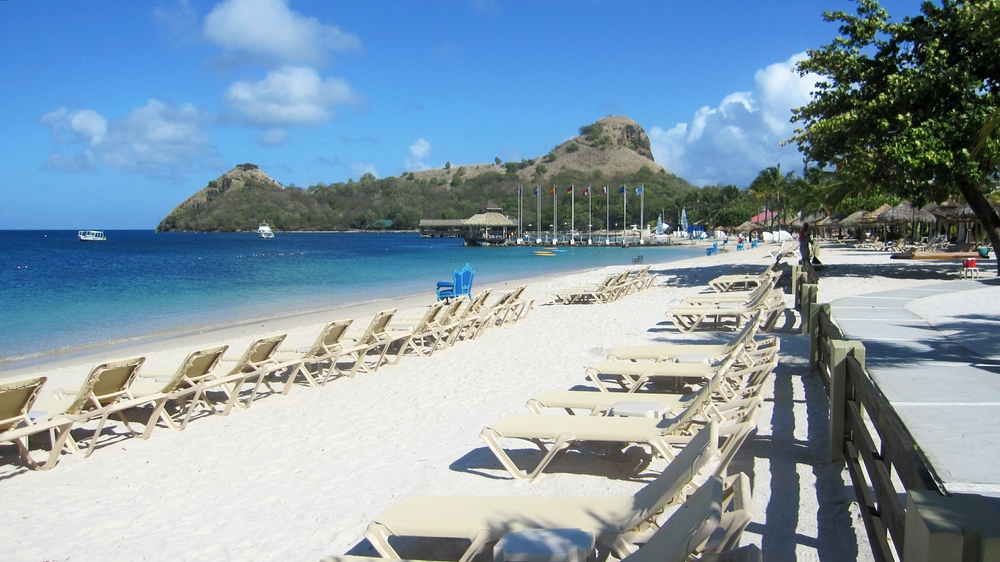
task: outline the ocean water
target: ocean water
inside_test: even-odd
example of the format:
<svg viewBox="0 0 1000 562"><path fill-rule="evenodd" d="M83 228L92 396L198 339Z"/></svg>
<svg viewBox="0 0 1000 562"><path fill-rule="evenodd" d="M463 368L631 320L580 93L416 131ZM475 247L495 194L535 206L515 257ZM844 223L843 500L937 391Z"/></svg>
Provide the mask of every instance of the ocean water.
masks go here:
<svg viewBox="0 0 1000 562"><path fill-rule="evenodd" d="M274 239L262 240L254 233L154 233L150 231L106 231L107 242L83 243L77 240L76 231L0 231L0 364L93 345L189 331L330 308L382 298L427 293L430 303L437 280L450 280L452 271L468 262L476 271L475 285L611 265L630 265L633 258L644 253L647 261L667 261L699 255L690 247L566 247L554 257L538 257L530 247L464 247L460 238L420 238L416 233L278 233Z"/></svg>

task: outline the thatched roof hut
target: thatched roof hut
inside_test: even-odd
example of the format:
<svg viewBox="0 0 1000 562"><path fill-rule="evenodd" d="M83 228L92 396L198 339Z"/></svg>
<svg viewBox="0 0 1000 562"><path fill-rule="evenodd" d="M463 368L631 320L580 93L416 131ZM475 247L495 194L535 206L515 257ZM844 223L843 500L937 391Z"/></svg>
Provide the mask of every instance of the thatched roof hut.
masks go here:
<svg viewBox="0 0 1000 562"><path fill-rule="evenodd" d="M907 200L878 214L878 222L884 224L933 223L937 220L935 216L929 212L913 207Z"/></svg>
<svg viewBox="0 0 1000 562"><path fill-rule="evenodd" d="M474 215L463 221L464 226L479 227L516 227L515 223L500 213L494 212L487 212Z"/></svg>
<svg viewBox="0 0 1000 562"><path fill-rule="evenodd" d="M859 224L864 225L883 224L878 217L886 211L892 208L889 204L885 204L875 210L867 213L859 219Z"/></svg>
<svg viewBox="0 0 1000 562"><path fill-rule="evenodd" d="M860 221L869 211L861 210L851 214L837 222L836 227L853 228L859 226Z"/></svg>

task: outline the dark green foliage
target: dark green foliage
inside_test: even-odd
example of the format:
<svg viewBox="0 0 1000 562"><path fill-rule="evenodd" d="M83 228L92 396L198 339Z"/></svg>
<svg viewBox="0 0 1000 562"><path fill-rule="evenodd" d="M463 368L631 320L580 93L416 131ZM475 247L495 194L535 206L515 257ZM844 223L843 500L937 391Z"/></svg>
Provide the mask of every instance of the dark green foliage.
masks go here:
<svg viewBox="0 0 1000 562"><path fill-rule="evenodd" d="M579 146L577 143L573 142L567 147L566 151L567 153L571 153L575 152L579 150Z"/></svg>
<svg viewBox="0 0 1000 562"><path fill-rule="evenodd" d="M495 163L496 165L500 165L504 162L498 157L495 157Z"/></svg>
<svg viewBox="0 0 1000 562"><path fill-rule="evenodd" d="M518 170L523 167L523 160L522 163L510 162L505 163L504 166L508 174L516 174Z"/></svg>
<svg viewBox="0 0 1000 562"><path fill-rule="evenodd" d="M392 220L392 230L414 229L421 218L464 218L479 212L486 200L497 202L509 217L515 213L519 180L515 175L495 170L469 178L460 167L452 176L451 188L445 178L421 178L416 174L381 179L365 176L358 182L317 184L306 189L249 183L242 188L221 193L214 199L172 214L160 224L159 230L252 231L265 219L278 231L310 230L385 229L378 221ZM545 230L552 221L552 198L547 192L554 183L560 191L559 220L569 225L571 211L564 192L572 183L575 187L577 229L587 230L587 197L582 194L587 185L592 185L595 230L603 227L607 200L611 205L611 224L620 226L622 219L622 196L616 192L622 184L629 185L628 224L639 223L639 203L633 189L641 183L645 183L645 220L652 221L661 211L673 222L685 203L692 222L713 216L708 207L713 198L702 196L703 191L718 192L718 188L699 189L672 175L642 174L653 179L641 180L639 174L612 174L565 169L551 176L540 163L534 170L545 175L542 199ZM535 222L532 188L525 186L525 224ZM612 185L610 199L599 193L605 183Z"/></svg>
<svg viewBox="0 0 1000 562"><path fill-rule="evenodd" d="M548 172L547 167L543 164L538 164L535 169L535 174L538 178L543 176Z"/></svg>
<svg viewBox="0 0 1000 562"><path fill-rule="evenodd" d="M554 152L550 152L543 158L543 162L550 163L556 160L557 158L556 154Z"/></svg>

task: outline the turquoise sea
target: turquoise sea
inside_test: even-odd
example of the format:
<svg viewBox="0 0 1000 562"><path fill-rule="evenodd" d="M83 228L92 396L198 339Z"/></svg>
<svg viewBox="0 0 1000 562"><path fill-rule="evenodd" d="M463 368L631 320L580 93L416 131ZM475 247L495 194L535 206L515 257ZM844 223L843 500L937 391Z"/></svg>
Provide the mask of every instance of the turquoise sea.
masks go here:
<svg viewBox="0 0 1000 562"><path fill-rule="evenodd" d="M79 242L75 231L0 231L0 364L98 344L177 333L325 309L382 298L426 293L431 301L437 280L450 280L451 272L468 262L476 271L476 285L611 265L630 265L634 257L644 253L647 261L670 261L699 255L690 247L566 247L554 257L537 257L529 247L464 247L460 238L427 239L411 233L278 233L274 239L262 240L254 233L154 233L150 231L106 231L107 242Z"/></svg>

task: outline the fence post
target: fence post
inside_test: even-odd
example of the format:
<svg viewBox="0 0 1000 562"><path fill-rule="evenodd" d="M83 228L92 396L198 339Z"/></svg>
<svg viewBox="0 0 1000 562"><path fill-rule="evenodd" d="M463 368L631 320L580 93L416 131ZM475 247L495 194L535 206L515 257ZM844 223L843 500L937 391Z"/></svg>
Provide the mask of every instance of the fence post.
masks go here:
<svg viewBox="0 0 1000 562"><path fill-rule="evenodd" d="M847 374L847 357L852 355L864 366L864 345L859 341L831 340L830 377L830 461L837 462L845 460L844 451L846 400Z"/></svg>
<svg viewBox="0 0 1000 562"><path fill-rule="evenodd" d="M799 300L799 292L801 265L791 265L791 289L794 299L794 309L801 311Z"/></svg>
<svg viewBox="0 0 1000 562"><path fill-rule="evenodd" d="M828 303L814 303L810 306L809 315L810 347L809 364L809 372L813 372L817 370L817 365L819 357L819 340L821 333L821 325L819 319L819 315L821 311L829 318L831 314L831 305Z"/></svg>
<svg viewBox="0 0 1000 562"><path fill-rule="evenodd" d="M800 308L800 314L801 320L800 333L804 334L810 331L811 323L812 319L810 314L812 305L816 303L818 299L818 284L802 284L802 302Z"/></svg>

